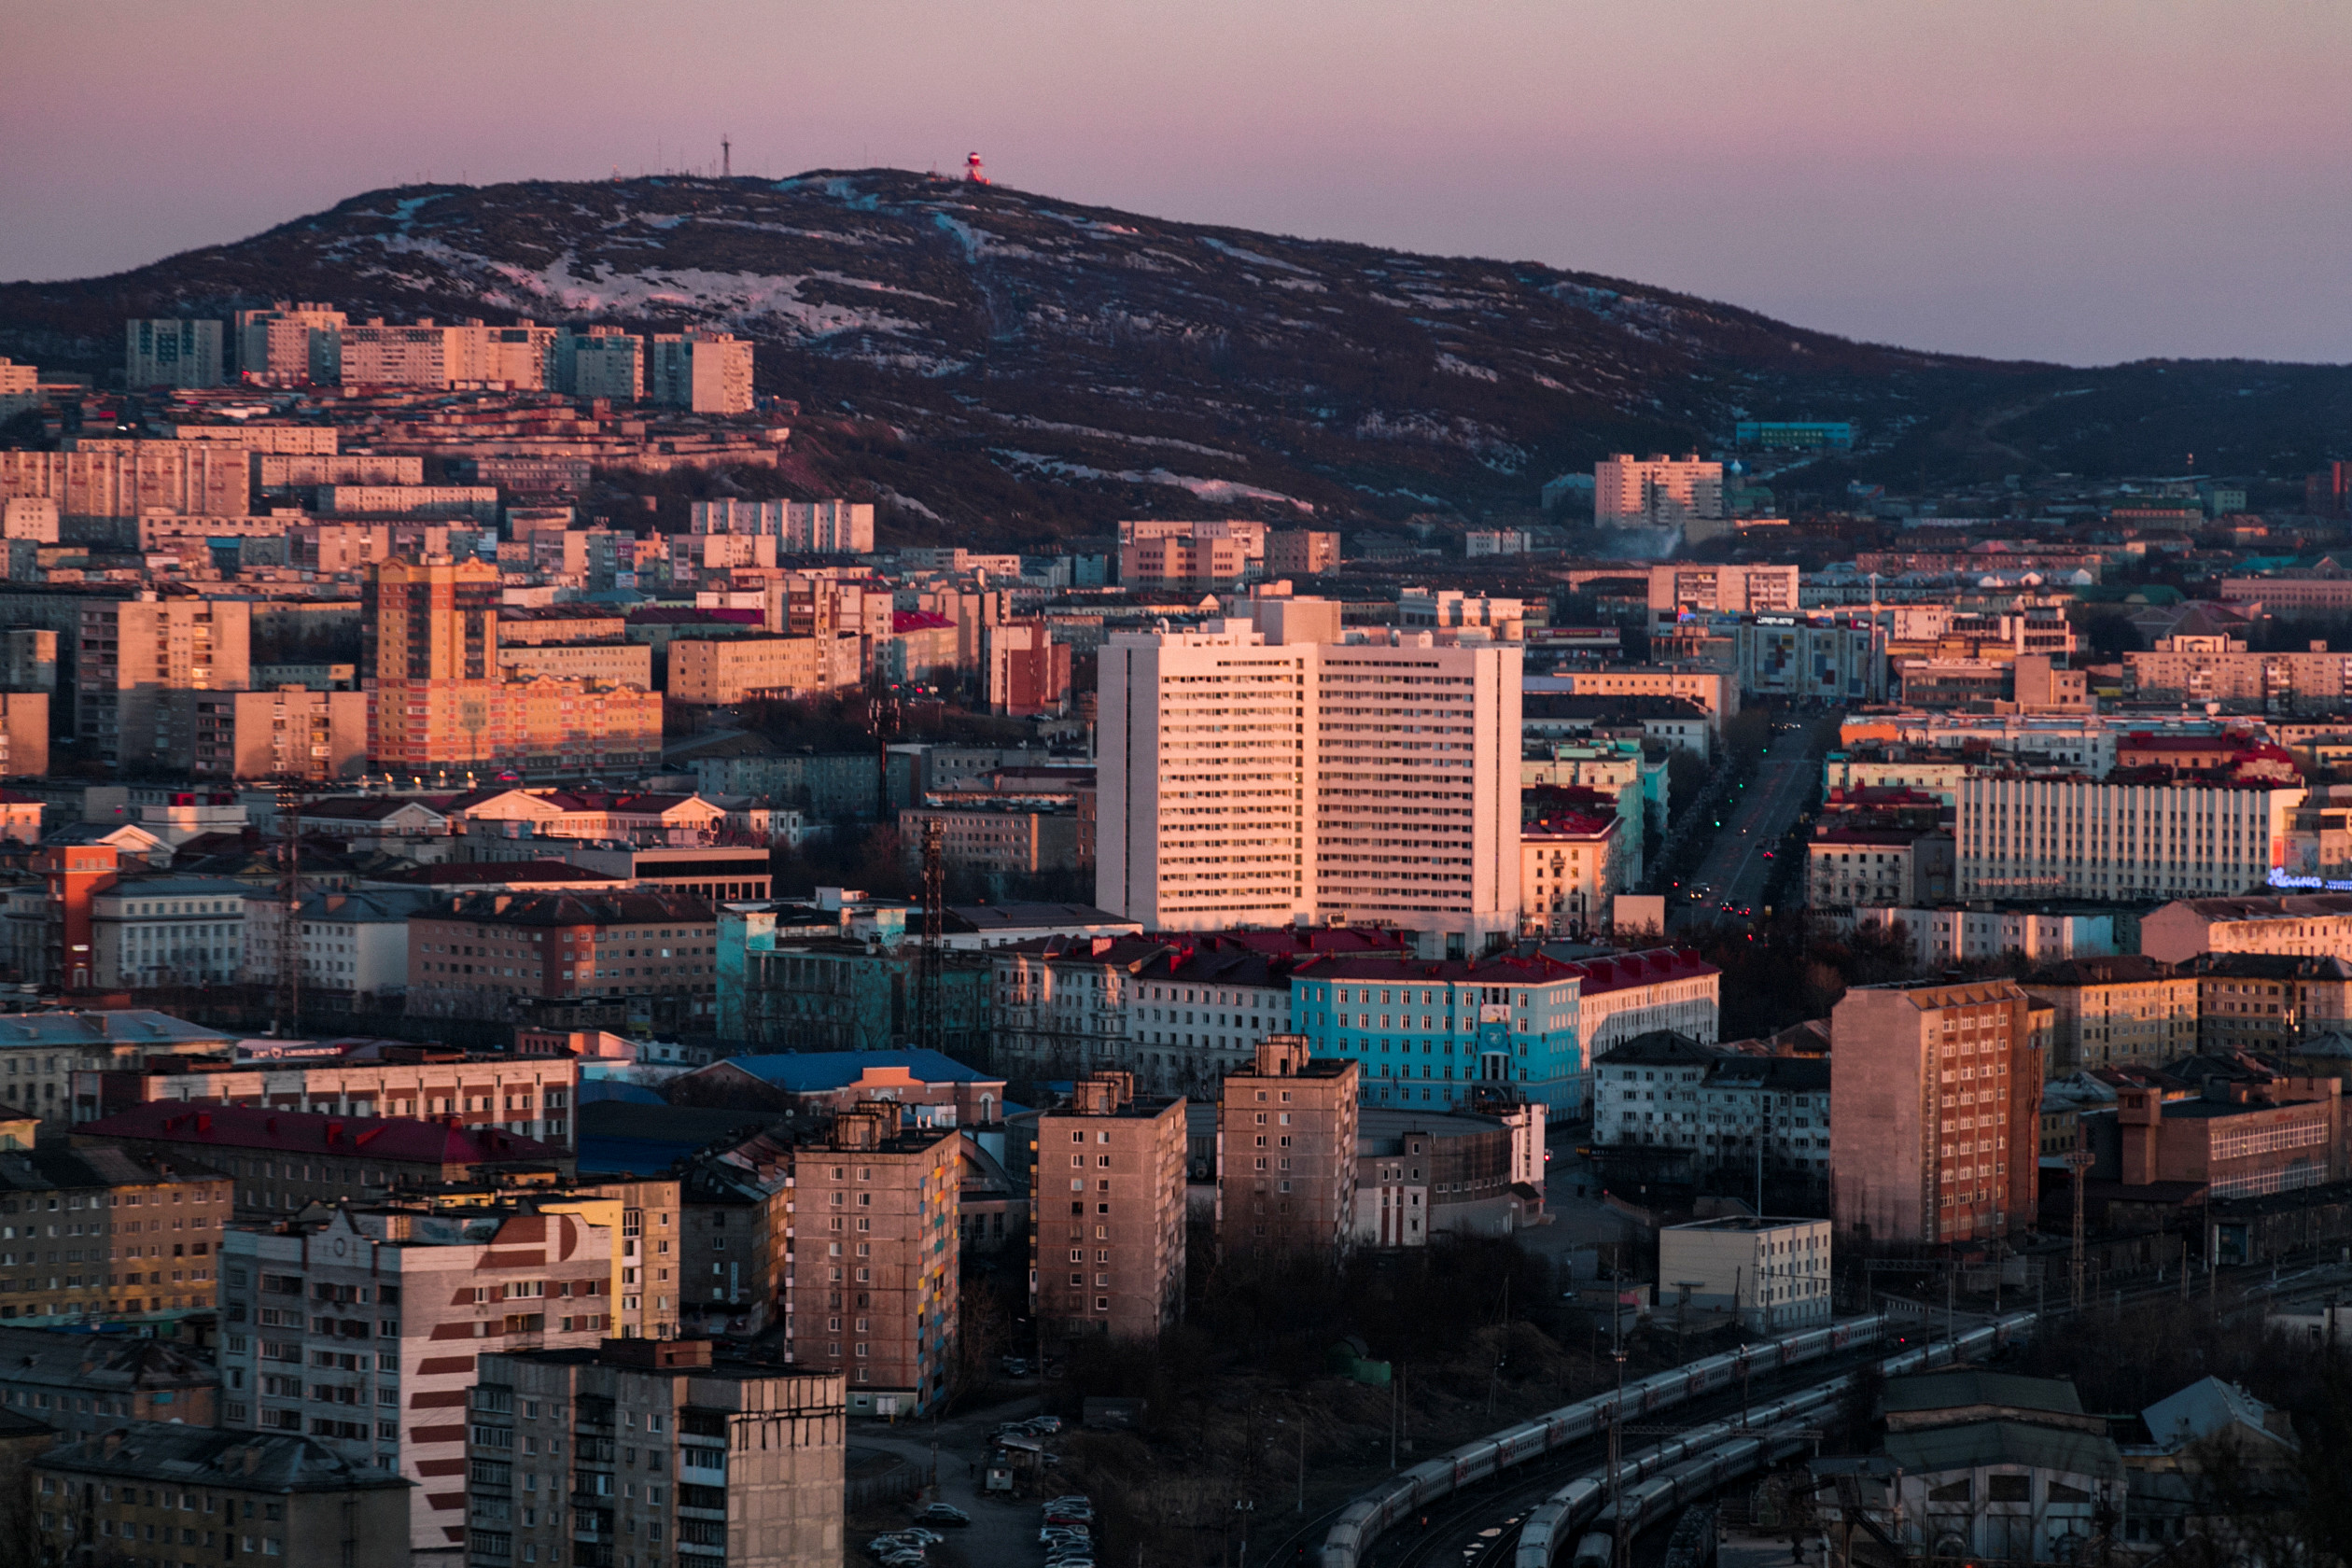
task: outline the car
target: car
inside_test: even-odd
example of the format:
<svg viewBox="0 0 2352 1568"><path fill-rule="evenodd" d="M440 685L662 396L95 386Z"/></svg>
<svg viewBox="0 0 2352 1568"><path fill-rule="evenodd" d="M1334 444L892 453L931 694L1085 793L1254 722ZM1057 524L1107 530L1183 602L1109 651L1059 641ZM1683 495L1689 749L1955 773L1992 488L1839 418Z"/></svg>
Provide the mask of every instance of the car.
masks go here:
<svg viewBox="0 0 2352 1568"><path fill-rule="evenodd" d="M1049 1509L1061 1505L1066 1505L1091 1509L1091 1499L1084 1494L1063 1494L1048 1500L1042 1505Z"/></svg>
<svg viewBox="0 0 2352 1568"><path fill-rule="evenodd" d="M946 1528L961 1528L970 1526L972 1517L962 1510L942 1501L929 1505L914 1516L917 1523Z"/></svg>
<svg viewBox="0 0 2352 1568"><path fill-rule="evenodd" d="M1090 1529L1087 1525L1064 1522L1049 1522L1041 1529L1039 1538L1041 1544L1070 1540L1085 1540L1090 1537Z"/></svg>
<svg viewBox="0 0 2352 1568"><path fill-rule="evenodd" d="M1025 1378L1030 1375L1031 1367L1030 1362L1026 1358L1009 1355L1002 1358L1001 1366L1006 1376L1014 1378Z"/></svg>
<svg viewBox="0 0 2352 1568"><path fill-rule="evenodd" d="M1055 1434L1062 1430L1064 1423L1060 1417L1049 1414L1034 1418L1028 1423L1031 1430L1043 1434Z"/></svg>
<svg viewBox="0 0 2352 1568"><path fill-rule="evenodd" d="M899 1533L912 1543L922 1547L942 1544L945 1538L932 1531L915 1526Z"/></svg>

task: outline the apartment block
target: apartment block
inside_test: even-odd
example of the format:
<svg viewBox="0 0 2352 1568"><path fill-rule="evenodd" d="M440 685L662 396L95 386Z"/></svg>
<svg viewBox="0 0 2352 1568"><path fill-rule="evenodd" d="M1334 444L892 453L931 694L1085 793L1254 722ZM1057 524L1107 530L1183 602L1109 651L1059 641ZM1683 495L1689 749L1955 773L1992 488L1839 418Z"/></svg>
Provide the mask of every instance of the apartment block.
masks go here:
<svg viewBox="0 0 2352 1568"><path fill-rule="evenodd" d="M367 697L363 693L315 691L299 685L262 691L173 691L165 694L164 710L171 754L183 760L190 777L239 779L287 777L332 780L353 777L364 770L367 759Z"/></svg>
<svg viewBox="0 0 2352 1568"><path fill-rule="evenodd" d="M655 334L651 340L650 395L651 402L702 413L733 414L749 412L754 403L753 344L730 334L692 332L683 334Z"/></svg>
<svg viewBox="0 0 2352 1568"><path fill-rule="evenodd" d="M576 397L633 402L644 399L648 358L644 339L612 327L591 327L583 333L560 329L554 342L551 389Z"/></svg>
<svg viewBox="0 0 2352 1568"><path fill-rule="evenodd" d="M1314 1057L1307 1036L1278 1033L1258 1042L1252 1063L1225 1076L1217 1100L1218 1181L1217 1238L1227 1261L1286 1255L1335 1256L1351 1231L1356 1195L1360 1065L1353 1060Z"/></svg>
<svg viewBox="0 0 2352 1568"><path fill-rule="evenodd" d="M2182 976L2194 979L2197 1050L2215 1054L2244 1050L2293 1054L2307 1041L2352 1029L2352 965L2341 959L2243 953L2202 955L2182 966Z"/></svg>
<svg viewBox="0 0 2352 1568"><path fill-rule="evenodd" d="M0 356L0 418L10 417L25 409L36 406L40 402L39 382L37 367Z"/></svg>
<svg viewBox="0 0 2352 1568"><path fill-rule="evenodd" d="M673 700L698 705L730 705L754 695L802 695L844 689L859 680L859 638L833 636L675 640L669 646L666 694Z"/></svg>
<svg viewBox="0 0 2352 1568"><path fill-rule="evenodd" d="M223 381L222 325L218 320L135 318L125 321L125 388L134 391L156 387L193 388L217 386Z"/></svg>
<svg viewBox="0 0 2352 1568"><path fill-rule="evenodd" d="M1032 1306L1042 1349L1094 1336L1151 1340L1181 1316L1185 1268L1185 1101L1135 1099L1129 1074L1101 1071L1074 1084L1069 1104L1037 1114L1031 1193Z"/></svg>
<svg viewBox="0 0 2352 1568"><path fill-rule="evenodd" d="M2061 898L2114 901L2202 898L2248 892L2262 887L2283 858L2294 810L2305 797L2303 788L2101 783L2081 776L2036 776L2013 772L1973 775L1961 782L1956 818L1956 889L1959 899Z"/></svg>
<svg viewBox="0 0 2352 1568"><path fill-rule="evenodd" d="M1072 681L1071 651L1068 645L1055 640L1045 622L1007 622L987 627L985 635L987 699L991 712L1024 718L1061 713L1066 707Z"/></svg>
<svg viewBox="0 0 2352 1568"><path fill-rule="evenodd" d="M237 311L234 319L237 346L237 369L244 378L277 385L332 385L341 381L340 333L347 319L343 313L321 302L276 301L271 308Z"/></svg>
<svg viewBox="0 0 2352 1568"><path fill-rule="evenodd" d="M2352 692L2352 654L2331 652L2323 640L2303 652L2250 652L2242 642L2217 637L2161 638L2153 651L2126 651L2122 656L2128 688L2141 700L2150 702L2218 703L2229 709L2273 713L2342 713ZM2325 607L2335 612L2352 600L2352 588L2332 580L2320 582L2334 604ZM2265 607L2276 610L2271 580L2259 580L2266 590L2260 596Z"/></svg>
<svg viewBox="0 0 2352 1568"><path fill-rule="evenodd" d="M190 1429L209 1429L217 1422L219 1375L209 1356L166 1338L59 1332L56 1328L23 1327L0 1324L0 1350L10 1373L0 1393L8 1414L35 1420L52 1429L59 1442L83 1441L128 1421L185 1423Z"/></svg>
<svg viewBox="0 0 2352 1568"><path fill-rule="evenodd" d="M1143 522L1120 524L1119 582L1139 591L1228 588L1264 575L1267 525L1253 522L1203 522L1178 524Z"/></svg>
<svg viewBox="0 0 2352 1568"><path fill-rule="evenodd" d="M408 326L386 325L380 319L339 327L342 383L348 386L445 387L473 384L499 384L517 391L548 387L558 329L524 321L511 327L493 328L478 320L451 324L426 318Z"/></svg>
<svg viewBox="0 0 2352 1568"><path fill-rule="evenodd" d="M792 1152L792 1234L785 1268L785 1341L795 1365L843 1378L853 1413L913 1415L931 1410L944 1399L958 1331L959 1134L950 1127L903 1123L898 1104L885 1099L840 1113L824 1141L799 1144Z"/></svg>
<svg viewBox="0 0 2352 1568"><path fill-rule="evenodd" d="M232 878L166 875L126 877L93 894L91 910L91 959L93 984L105 989L175 985L202 987L231 984L241 976L244 961L244 917L247 885Z"/></svg>
<svg viewBox="0 0 2352 1568"><path fill-rule="evenodd" d="M1678 460L1660 454L1643 460L1620 453L1594 466L1595 522L1604 525L1671 526L1695 520L1715 520L1724 517L1722 464L1700 459L1695 453Z"/></svg>
<svg viewBox="0 0 2352 1568"><path fill-rule="evenodd" d="M1859 987L1848 991L1832 1013L1831 1204L1840 1232L1867 1242L1942 1245L2001 1236L2032 1221L2037 1201L2038 1108L2044 1069L2032 1033L2031 999L2013 981Z"/></svg>
<svg viewBox="0 0 2352 1568"><path fill-rule="evenodd" d="M2126 1066L2160 1067L2199 1050L2200 983L2196 975L2143 955L2074 959L2036 972L2021 982L2028 996L2051 1007L2054 1016L2051 1059L2045 1065L2051 1078L2066 1077L2079 1071Z"/></svg>
<svg viewBox="0 0 2352 1568"><path fill-rule="evenodd" d="M538 677L609 687L628 687L647 693L653 689L651 647L620 640L508 644L503 640L507 628L501 621L501 645L497 650L497 667L509 680Z"/></svg>
<svg viewBox="0 0 2352 1568"><path fill-rule="evenodd" d="M909 807L898 814L902 851L912 861L920 861L926 824L936 820L941 826L943 862L949 869L998 875L1080 870L1078 819L1074 812L1007 807Z"/></svg>
<svg viewBox="0 0 2352 1568"><path fill-rule="evenodd" d="M1295 529L1270 531L1265 538L1265 570L1268 577L1311 576L1337 570L1340 560L1341 537L1337 531Z"/></svg>
<svg viewBox="0 0 2352 1568"><path fill-rule="evenodd" d="M134 1053L119 1063L77 1069L70 1076L72 1116L77 1127L149 1103L222 1106L364 1121L378 1118L423 1119L482 1136L495 1129L567 1152L575 1144L579 1063L569 1057L524 1057L383 1042L345 1050L305 1042L263 1043L214 1054L140 1057ZM328 909L324 900L378 897L321 892L305 899L306 915ZM444 1178L419 1169L411 1179Z"/></svg>
<svg viewBox="0 0 2352 1568"><path fill-rule="evenodd" d="M1099 697L1102 729L1099 820L1124 825L1100 836L1096 903L1163 931L1377 919L1437 935L1459 951L1518 927L1520 651L1515 647L1435 647L1426 632L1388 644L1273 644L1238 619L1183 632L1114 635L1102 649Z"/></svg>
<svg viewBox="0 0 2352 1568"><path fill-rule="evenodd" d="M2205 953L2246 953L2352 959L2352 893L2312 893L2179 900L2166 904L2142 918L2141 951L2152 959L2179 964Z"/></svg>
<svg viewBox="0 0 2352 1568"><path fill-rule="evenodd" d="M465 1411L468 1568L511 1568L511 1564L610 1562L623 1544L637 1547L647 1562L733 1568L836 1568L844 1560L846 1416L841 1375L733 1360L709 1341L610 1338L591 1349L505 1351L485 1354Z"/></svg>
<svg viewBox="0 0 2352 1568"><path fill-rule="evenodd" d="M642 1011L660 1028L698 1027L713 1016L717 970L713 906L695 896L663 889L604 893L485 893L464 895L412 917L408 1010L422 1016L498 1017L543 1004L599 1000Z"/></svg>
<svg viewBox="0 0 2352 1568"><path fill-rule="evenodd" d="M0 777L40 777L49 772L51 695L49 691L0 692ZM21 645L16 638L21 634L11 634L10 653Z"/></svg>
<svg viewBox="0 0 2352 1568"><path fill-rule="evenodd" d="M1525 688L1528 694L1558 694L1583 697L1660 697L1690 702L1702 709L1718 735L1725 721L1740 712L1741 697L1738 677L1735 672L1692 665L1657 665L1637 666L1606 666L1597 669L1561 669L1528 679Z"/></svg>
<svg viewBox="0 0 2352 1568"><path fill-rule="evenodd" d="M211 1313L217 1307L218 1252L231 1215L230 1181L210 1169L109 1147L71 1148L51 1144L15 1152L0 1167L0 1215L27 1217L0 1221L0 1232L21 1241L64 1235L78 1240L60 1265L54 1245L40 1252L0 1247L0 1317L21 1327L101 1325L144 1333L167 1332L189 1313Z"/></svg>
<svg viewBox="0 0 2352 1568"><path fill-rule="evenodd" d="M786 500L761 501L726 499L691 503L691 529L693 534L772 537L778 551L787 553L866 553L874 551L874 505L835 499L804 502Z"/></svg>
<svg viewBox="0 0 2352 1568"><path fill-rule="evenodd" d="M305 1435L354 1466L413 1480L404 1535L411 1551L455 1555L467 1544L467 1403L483 1354L524 1349L593 1351L610 1331L609 1285L615 1238L576 1214L538 1212L523 1198L505 1206L435 1212L340 1206L323 1220L230 1231L224 1267L220 1426L228 1431Z"/></svg>
<svg viewBox="0 0 2352 1568"><path fill-rule="evenodd" d="M1361 1063L1361 1092L1369 1104L1383 1106L1464 1104L1487 1086L1505 1085L1564 1113L1573 1113L1585 1100L1588 1061L1580 1030L1582 968L1540 955L1426 961L1399 951L1393 954L1333 954L1300 962L1293 975L1292 1016L1320 1055Z"/></svg>
<svg viewBox="0 0 2352 1568"><path fill-rule="evenodd" d="M1700 614L1749 615L1762 613L1794 614L1800 609L1800 568L1792 565L1679 562L1651 566L1647 571L1648 607L1654 614L1688 611Z"/></svg>
<svg viewBox="0 0 2352 1568"><path fill-rule="evenodd" d="M162 1540L193 1558L201 1535L204 1558L333 1563L339 1568L408 1568L409 1480L348 1460L302 1435L219 1431L170 1421L115 1423L100 1435L50 1448L29 1461L29 1483L40 1495L38 1550L44 1562L138 1562L141 1547Z"/></svg>
<svg viewBox="0 0 2352 1568"><path fill-rule="evenodd" d="M1829 1323L1832 1314L1832 1233L1827 1220L1742 1215L1664 1226L1659 1231L1659 1309L1690 1308L1729 1313L1751 1333L1776 1335Z"/></svg>
<svg viewBox="0 0 2352 1568"><path fill-rule="evenodd" d="M609 1314L608 1332L624 1338L670 1339L679 1333L680 1258L685 1230L681 1180L675 1176L643 1179L633 1176L566 1180L550 1173L498 1173L483 1179L437 1184L413 1183L403 1189L395 1202L377 1206L448 1215L469 1210L497 1210L523 1202L539 1214L578 1216L617 1237L608 1295Z"/></svg>
<svg viewBox="0 0 2352 1568"><path fill-rule="evenodd" d="M75 436L64 451L0 451L0 498L49 499L66 521L106 519L119 529L147 511L181 516L244 516L251 512L248 455L241 448L219 443Z"/></svg>
<svg viewBox="0 0 2352 1568"><path fill-rule="evenodd" d="M149 593L134 600L106 600L84 604L77 629L76 728L90 754L113 764L184 763L174 739L169 693L197 691L239 691L249 684L249 606L239 599L160 598Z"/></svg>

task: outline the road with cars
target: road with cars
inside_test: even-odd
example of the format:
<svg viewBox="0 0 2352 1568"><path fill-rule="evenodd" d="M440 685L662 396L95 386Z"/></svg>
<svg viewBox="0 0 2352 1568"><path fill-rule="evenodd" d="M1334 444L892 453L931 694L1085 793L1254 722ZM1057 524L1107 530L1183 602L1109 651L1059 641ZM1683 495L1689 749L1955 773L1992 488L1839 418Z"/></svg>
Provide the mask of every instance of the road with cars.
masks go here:
<svg viewBox="0 0 2352 1568"><path fill-rule="evenodd" d="M1820 775L1820 758L1809 748L1803 726L1776 729L1771 747L1743 788L1735 790L1718 819L1723 824L1697 871L1680 889L1669 889L1669 922L1674 926L1703 925L1714 921L1761 919L1765 887L1774 868L1781 839L1811 800Z"/></svg>

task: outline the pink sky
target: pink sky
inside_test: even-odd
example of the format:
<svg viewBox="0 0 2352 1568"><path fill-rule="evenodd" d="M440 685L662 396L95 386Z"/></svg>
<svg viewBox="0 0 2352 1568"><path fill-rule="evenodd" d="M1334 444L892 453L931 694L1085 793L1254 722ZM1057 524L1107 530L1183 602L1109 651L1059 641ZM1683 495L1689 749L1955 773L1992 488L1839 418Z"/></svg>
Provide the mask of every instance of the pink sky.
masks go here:
<svg viewBox="0 0 2352 1568"><path fill-rule="evenodd" d="M909 5L882 0L688 4L376 3L9 3L0 33L0 278L95 274L249 233L368 189L414 180L592 177L716 161L724 131L741 174L879 164L952 167L977 147L1003 183L1146 214L1599 271L1734 301L1819 329L1928 348L2086 362L2161 355L2352 360L2352 8L2313 0L1778 0L1431 4L1409 0Z"/></svg>

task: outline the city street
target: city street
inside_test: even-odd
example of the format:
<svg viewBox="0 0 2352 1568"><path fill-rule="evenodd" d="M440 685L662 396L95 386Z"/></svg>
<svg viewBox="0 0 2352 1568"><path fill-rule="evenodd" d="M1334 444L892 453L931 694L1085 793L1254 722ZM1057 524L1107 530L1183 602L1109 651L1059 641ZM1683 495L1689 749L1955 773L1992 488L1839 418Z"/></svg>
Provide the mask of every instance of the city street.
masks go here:
<svg viewBox="0 0 2352 1568"><path fill-rule="evenodd" d="M1764 888L1776 863L1765 852L1779 849L1779 841L1808 803L1819 776L1820 759L1806 748L1806 733L1801 727L1775 733L1772 749L1762 759L1745 789L1734 792L1722 828L1694 877L1679 889L1669 889L1669 925L1702 924L1724 917L1720 905L1729 903L1734 911L1748 909L1760 919ZM1688 896L1694 887L1711 889L1697 899Z"/></svg>

